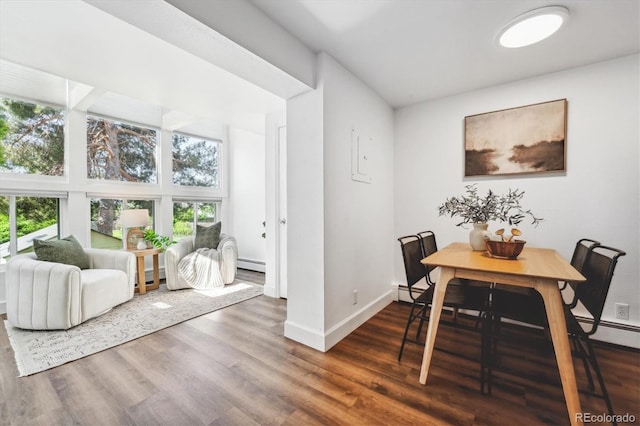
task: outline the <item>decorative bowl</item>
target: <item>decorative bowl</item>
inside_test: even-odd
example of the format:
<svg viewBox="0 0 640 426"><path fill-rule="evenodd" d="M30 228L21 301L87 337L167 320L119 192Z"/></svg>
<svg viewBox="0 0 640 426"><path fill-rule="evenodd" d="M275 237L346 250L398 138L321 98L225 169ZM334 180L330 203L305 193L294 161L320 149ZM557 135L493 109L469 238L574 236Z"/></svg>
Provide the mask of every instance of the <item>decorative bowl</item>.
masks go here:
<svg viewBox="0 0 640 426"><path fill-rule="evenodd" d="M522 251L526 242L522 240L502 241L495 241L487 240L486 245L488 253L493 257L507 259L511 260L515 260Z"/></svg>

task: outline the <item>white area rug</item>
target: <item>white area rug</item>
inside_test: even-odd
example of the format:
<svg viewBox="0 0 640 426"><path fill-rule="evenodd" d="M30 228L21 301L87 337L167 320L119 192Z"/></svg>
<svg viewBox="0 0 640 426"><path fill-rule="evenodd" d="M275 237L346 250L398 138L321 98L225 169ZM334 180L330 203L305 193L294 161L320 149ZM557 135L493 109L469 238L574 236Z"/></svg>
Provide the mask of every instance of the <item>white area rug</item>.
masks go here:
<svg viewBox="0 0 640 426"><path fill-rule="evenodd" d="M65 331L32 331L16 328L4 321L10 342L13 349L20 377L40 372L121 344L187 320L263 294L263 287L248 283L237 281L231 285L210 290L194 290L190 289L169 291L163 283L159 289L151 291L141 296L137 294L130 301L116 307L107 313Z"/></svg>

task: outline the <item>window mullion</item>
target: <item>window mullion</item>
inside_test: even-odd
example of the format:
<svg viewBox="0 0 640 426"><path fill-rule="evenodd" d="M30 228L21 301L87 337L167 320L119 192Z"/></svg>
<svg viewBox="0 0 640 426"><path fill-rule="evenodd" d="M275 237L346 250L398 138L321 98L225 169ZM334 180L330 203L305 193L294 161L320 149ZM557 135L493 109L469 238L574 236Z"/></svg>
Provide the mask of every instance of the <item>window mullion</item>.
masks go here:
<svg viewBox="0 0 640 426"><path fill-rule="evenodd" d="M16 207L16 197L12 195L9 195L9 242L10 240L9 248L9 252L11 258L17 254L17 230Z"/></svg>

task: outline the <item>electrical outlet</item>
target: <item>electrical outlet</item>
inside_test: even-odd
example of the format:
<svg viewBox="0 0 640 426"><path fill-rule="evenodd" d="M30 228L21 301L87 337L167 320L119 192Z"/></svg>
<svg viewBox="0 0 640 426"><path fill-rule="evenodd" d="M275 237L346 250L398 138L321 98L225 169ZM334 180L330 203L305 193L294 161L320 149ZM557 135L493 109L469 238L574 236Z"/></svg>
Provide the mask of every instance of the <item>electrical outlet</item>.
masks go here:
<svg viewBox="0 0 640 426"><path fill-rule="evenodd" d="M357 290L353 290L352 299L352 304L355 305L358 303L358 292Z"/></svg>
<svg viewBox="0 0 640 426"><path fill-rule="evenodd" d="M628 304L620 303L616 303L615 307L616 311L616 313L615 317L618 319L628 320L629 318L629 306Z"/></svg>

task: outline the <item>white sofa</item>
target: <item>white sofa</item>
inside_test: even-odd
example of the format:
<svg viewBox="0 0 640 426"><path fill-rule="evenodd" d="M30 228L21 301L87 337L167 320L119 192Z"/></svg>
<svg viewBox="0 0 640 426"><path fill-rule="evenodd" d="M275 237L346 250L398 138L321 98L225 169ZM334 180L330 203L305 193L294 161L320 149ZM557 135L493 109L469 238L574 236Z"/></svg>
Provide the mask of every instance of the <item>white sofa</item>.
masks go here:
<svg viewBox="0 0 640 426"><path fill-rule="evenodd" d="M181 260L188 254L194 252L194 243L195 237L191 236L180 240L175 244L168 247L165 252L165 266L166 282L168 290L176 290L191 287L185 281L180 279L178 266ZM219 265L222 280L225 285L232 283L235 279L237 268L237 246L235 238L226 234L220 234L220 240L217 249L221 253Z"/></svg>
<svg viewBox="0 0 640 426"><path fill-rule="evenodd" d="M82 270L76 266L59 263L38 260L34 253L13 256L7 264L6 275L7 319L14 326L25 329L41 330L58 329L68 329L94 317L104 314L115 306L130 300L134 293L136 267L134 255L130 252L113 250L84 248L85 253L89 256L90 268Z"/></svg>

